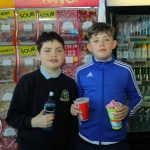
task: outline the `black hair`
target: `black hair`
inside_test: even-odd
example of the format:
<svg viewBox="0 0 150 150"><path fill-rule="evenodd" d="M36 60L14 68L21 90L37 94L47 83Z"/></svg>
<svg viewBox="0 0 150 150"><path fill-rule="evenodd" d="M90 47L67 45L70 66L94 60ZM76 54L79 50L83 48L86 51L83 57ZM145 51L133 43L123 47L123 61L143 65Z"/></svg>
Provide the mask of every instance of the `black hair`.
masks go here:
<svg viewBox="0 0 150 150"><path fill-rule="evenodd" d="M52 41L56 40L62 44L62 45L64 49L64 44L65 46L63 38L57 33L53 31L49 31L51 32L43 32L39 37L37 43L38 52L40 53L41 49L43 45L43 43L50 41L54 42Z"/></svg>
<svg viewBox="0 0 150 150"><path fill-rule="evenodd" d="M115 31L113 27L107 23L102 22L98 22L92 25L92 26L88 28L87 32L87 36L89 40L91 40L89 39L93 36L91 35L96 35L101 32L105 32L107 35L112 36L113 39L114 37L114 33Z"/></svg>

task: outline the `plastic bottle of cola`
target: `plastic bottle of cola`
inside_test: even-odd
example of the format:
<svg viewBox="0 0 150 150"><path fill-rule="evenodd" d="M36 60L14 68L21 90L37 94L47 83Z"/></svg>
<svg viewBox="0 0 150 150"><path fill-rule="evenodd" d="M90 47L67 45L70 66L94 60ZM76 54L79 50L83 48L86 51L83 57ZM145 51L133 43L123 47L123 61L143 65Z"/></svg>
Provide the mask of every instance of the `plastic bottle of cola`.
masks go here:
<svg viewBox="0 0 150 150"><path fill-rule="evenodd" d="M56 104L53 99L54 95L54 92L49 92L49 94L48 101L45 103L44 108L44 115L53 113L54 115L55 112ZM52 128L52 126L51 126L47 128L44 128L44 130L50 131Z"/></svg>

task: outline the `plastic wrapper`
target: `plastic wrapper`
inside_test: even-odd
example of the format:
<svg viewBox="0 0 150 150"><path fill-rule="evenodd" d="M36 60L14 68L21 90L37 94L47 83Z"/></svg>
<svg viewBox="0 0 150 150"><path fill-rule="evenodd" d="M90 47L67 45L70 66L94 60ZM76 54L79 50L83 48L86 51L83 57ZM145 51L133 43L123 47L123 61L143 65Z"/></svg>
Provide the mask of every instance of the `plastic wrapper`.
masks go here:
<svg viewBox="0 0 150 150"><path fill-rule="evenodd" d="M18 44L21 45L34 45L36 43L37 37L37 24L36 22L37 14L36 10L18 10Z"/></svg>
<svg viewBox="0 0 150 150"><path fill-rule="evenodd" d="M16 140L17 130L16 130L13 128L9 126L8 125L5 120L5 119L0 118L0 150L16 150L18 149L18 145L19 145Z"/></svg>
<svg viewBox="0 0 150 150"><path fill-rule="evenodd" d="M72 78L76 78L75 77L76 70L79 65L79 60L78 45L76 44L68 44L70 45L65 45L65 61L61 69L62 69L62 72L68 76Z"/></svg>
<svg viewBox="0 0 150 150"><path fill-rule="evenodd" d="M86 33L88 28L93 25L93 24L97 22L97 10L95 9L84 10L86 9L82 10L79 10L79 16L78 14L80 22L79 28L80 28L81 43L87 43L88 39Z"/></svg>
<svg viewBox="0 0 150 150"><path fill-rule="evenodd" d="M0 83L0 90L1 88L0 93L0 102L4 102L11 101L12 95L13 92L16 85L16 82L2 82L4 83Z"/></svg>
<svg viewBox="0 0 150 150"><path fill-rule="evenodd" d="M19 55L19 60L18 64L19 62L18 73L19 71L18 77L18 81L22 75L23 76L25 74L32 72L38 68L39 67L39 63L36 56L37 48L38 47L34 45L32 46L20 46L18 47Z"/></svg>
<svg viewBox="0 0 150 150"><path fill-rule="evenodd" d="M0 10L0 45L13 45L15 42L15 15L14 10Z"/></svg>
<svg viewBox="0 0 150 150"><path fill-rule="evenodd" d="M93 56L91 52L87 49L87 44L80 44L80 65L82 65L86 63L88 63L92 60L92 56Z"/></svg>
<svg viewBox="0 0 150 150"><path fill-rule="evenodd" d="M57 13L56 10L39 10L38 14L39 18L39 34L40 36L42 32L46 32L55 31L55 32L57 31L56 20Z"/></svg>
<svg viewBox="0 0 150 150"><path fill-rule="evenodd" d="M16 51L14 46L0 46L0 82L11 82L15 81L16 75Z"/></svg>
<svg viewBox="0 0 150 150"><path fill-rule="evenodd" d="M77 10L59 10L57 11L58 15L57 13L58 19L58 24L59 32L63 38L65 42L65 44L76 44L78 41L78 29L79 31L78 27L77 12Z"/></svg>

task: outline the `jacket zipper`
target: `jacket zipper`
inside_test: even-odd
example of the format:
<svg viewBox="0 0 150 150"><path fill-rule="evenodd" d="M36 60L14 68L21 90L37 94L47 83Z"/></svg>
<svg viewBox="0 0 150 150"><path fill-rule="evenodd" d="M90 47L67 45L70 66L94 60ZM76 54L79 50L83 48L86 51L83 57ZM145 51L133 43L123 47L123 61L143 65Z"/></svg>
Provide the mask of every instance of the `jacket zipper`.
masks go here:
<svg viewBox="0 0 150 150"><path fill-rule="evenodd" d="M104 67L105 63L103 63L102 68L102 103L101 108L102 106L103 108L104 98ZM103 111L102 112L103 109L102 107L101 111L101 128L100 132L101 130L100 134L101 132L100 137L100 148L101 148L102 134L102 123Z"/></svg>

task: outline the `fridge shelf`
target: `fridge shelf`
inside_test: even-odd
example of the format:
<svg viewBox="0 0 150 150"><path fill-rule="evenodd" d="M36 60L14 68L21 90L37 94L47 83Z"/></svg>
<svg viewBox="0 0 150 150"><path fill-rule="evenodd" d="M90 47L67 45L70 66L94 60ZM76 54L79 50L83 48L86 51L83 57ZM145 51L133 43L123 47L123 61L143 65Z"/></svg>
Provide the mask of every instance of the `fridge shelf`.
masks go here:
<svg viewBox="0 0 150 150"><path fill-rule="evenodd" d="M139 62L147 62L149 60L145 59L133 60L127 59L126 62L130 62L134 63Z"/></svg>
<svg viewBox="0 0 150 150"><path fill-rule="evenodd" d="M123 61L129 63L133 64L136 63L134 64L139 63L150 63L150 62L149 58L145 59L140 59L138 60L134 59L130 60L132 59L121 58L123 59L118 58L117 60Z"/></svg>
<svg viewBox="0 0 150 150"><path fill-rule="evenodd" d="M149 86L150 85L150 81L137 81L137 84L140 85L145 85Z"/></svg>
<svg viewBox="0 0 150 150"><path fill-rule="evenodd" d="M124 39L122 38L129 39L148 39L146 38L150 39L150 36L149 35L145 36L131 36L127 35L129 36L123 35L121 36L116 36L116 39Z"/></svg>
<svg viewBox="0 0 150 150"><path fill-rule="evenodd" d="M150 107L150 101L144 101L142 105L142 106L146 107Z"/></svg>

